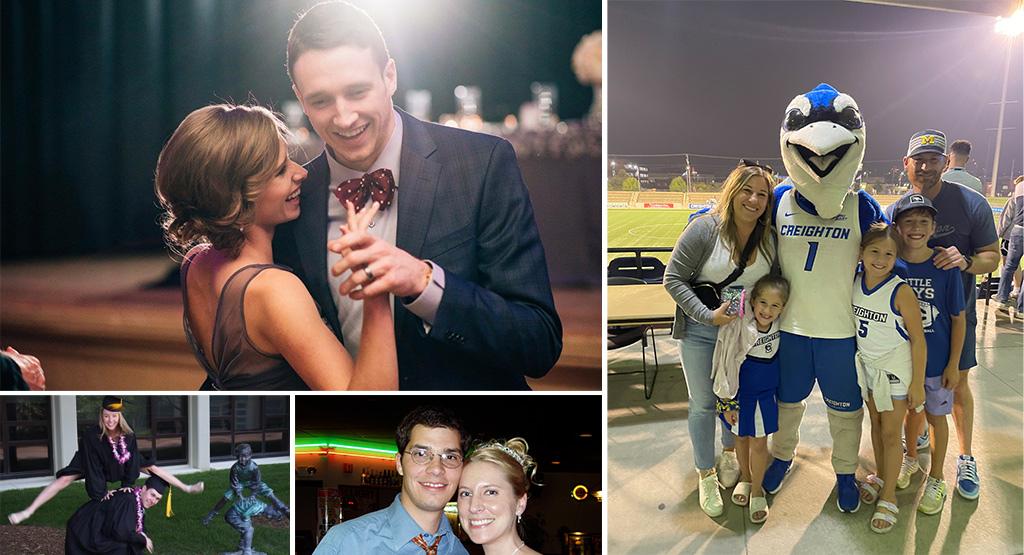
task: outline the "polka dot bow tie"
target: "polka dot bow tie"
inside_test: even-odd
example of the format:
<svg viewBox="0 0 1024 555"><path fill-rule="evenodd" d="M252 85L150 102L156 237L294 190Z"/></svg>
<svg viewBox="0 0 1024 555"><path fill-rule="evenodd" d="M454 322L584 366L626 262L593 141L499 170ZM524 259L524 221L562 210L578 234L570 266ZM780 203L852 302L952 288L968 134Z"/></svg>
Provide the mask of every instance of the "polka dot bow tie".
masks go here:
<svg viewBox="0 0 1024 555"><path fill-rule="evenodd" d="M360 210L367 204L371 202L380 202L381 210L387 209L393 202L396 185L392 171L388 169L379 169L373 172L365 174L361 177L344 181L335 187L334 193L344 207L345 201L351 201L356 211Z"/></svg>
<svg viewBox="0 0 1024 555"><path fill-rule="evenodd" d="M422 549L426 555L437 555L438 551L438 546L441 539L440 535L436 536L432 544L428 546L422 535L416 535L411 541Z"/></svg>

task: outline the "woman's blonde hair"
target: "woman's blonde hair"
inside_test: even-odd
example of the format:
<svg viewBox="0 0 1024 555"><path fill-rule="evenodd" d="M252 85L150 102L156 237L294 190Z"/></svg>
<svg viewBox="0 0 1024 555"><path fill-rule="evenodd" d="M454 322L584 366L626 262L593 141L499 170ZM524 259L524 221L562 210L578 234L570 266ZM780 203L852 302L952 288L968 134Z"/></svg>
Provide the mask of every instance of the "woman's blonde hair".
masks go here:
<svg viewBox="0 0 1024 555"><path fill-rule="evenodd" d="M117 412L119 419L119 427L121 435L126 436L126 437L134 434L133 430L127 422L123 412ZM106 434L106 429L103 418L103 413L105 409L101 408L99 412L98 422L100 430L100 439Z"/></svg>
<svg viewBox="0 0 1024 555"><path fill-rule="evenodd" d="M517 437L506 441L492 441L481 445L474 449L466 459L465 464L480 461L493 463L501 469L512 486L515 497L521 497L527 493L537 469L536 461L528 454L529 447L525 439Z"/></svg>
<svg viewBox="0 0 1024 555"><path fill-rule="evenodd" d="M198 242L208 241L217 249L236 257L245 239L243 228L252 223L256 199L262 191L262 185L271 178L278 167L281 140L289 136L289 130L274 113L262 106L217 104L195 110L183 120L160 153L155 178L156 194L166 213L162 220L166 240L173 250L183 252Z"/></svg>
<svg viewBox="0 0 1024 555"><path fill-rule="evenodd" d="M728 176L724 184L720 200L714 211L720 219L720 234L737 258L741 253L744 245L740 244L732 205L735 198L752 177L762 177L768 185L768 197L765 209L759 220L762 226L760 241L758 248L769 264L772 263L771 256L771 235L770 228L773 197L772 193L777 183L770 169L763 166L751 164L740 164ZM748 261L739 261L745 265Z"/></svg>

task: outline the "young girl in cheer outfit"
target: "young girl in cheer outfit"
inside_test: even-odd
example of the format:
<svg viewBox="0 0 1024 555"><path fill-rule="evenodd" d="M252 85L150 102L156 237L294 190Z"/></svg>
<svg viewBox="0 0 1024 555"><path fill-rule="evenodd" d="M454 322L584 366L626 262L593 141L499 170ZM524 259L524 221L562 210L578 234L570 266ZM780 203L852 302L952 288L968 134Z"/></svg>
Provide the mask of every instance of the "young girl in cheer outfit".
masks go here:
<svg viewBox="0 0 1024 555"><path fill-rule="evenodd" d="M926 347L918 301L912 289L899 277L893 273L898 251L898 236L894 227L884 223L875 223L864 235L861 242L862 271L855 277L852 302L857 334L857 350L856 361L859 384L870 413L872 443L876 460L877 474L869 475L863 484L862 500L869 503L877 501L877 507L870 523L871 530L877 533L890 532L897 521L896 484L902 459L901 428L907 409L919 410L925 399L924 387Z"/></svg>
<svg viewBox="0 0 1024 555"><path fill-rule="evenodd" d="M713 375L719 410L730 431L736 435L736 451L740 467L740 478L732 495L732 502L741 507L749 504L750 520L754 523L762 523L768 518L768 507L762 483L768 463L767 436L778 430L778 409L776 395L780 377L779 361L777 355L780 338L778 319L789 297L789 284L782 276L768 274L759 279L753 286L749 304L741 303L745 309L741 317L723 326L718 336L713 361Z"/></svg>

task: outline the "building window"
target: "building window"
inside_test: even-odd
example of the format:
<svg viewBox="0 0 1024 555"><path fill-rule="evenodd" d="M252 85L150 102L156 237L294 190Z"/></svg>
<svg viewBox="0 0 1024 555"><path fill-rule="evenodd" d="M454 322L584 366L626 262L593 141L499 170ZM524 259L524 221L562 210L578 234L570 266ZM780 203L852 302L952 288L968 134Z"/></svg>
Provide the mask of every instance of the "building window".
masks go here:
<svg viewBox="0 0 1024 555"><path fill-rule="evenodd" d="M239 443L247 443L251 445L255 457L263 457L289 454L289 396L210 396L210 418L211 460L226 460L234 458L234 446Z"/></svg>
<svg viewBox="0 0 1024 555"><path fill-rule="evenodd" d="M122 412L127 422L134 430L138 444L140 455L155 464L166 465L188 463L188 455L187 396L129 396L124 398L125 406ZM98 425L102 396L77 396L77 418L79 434Z"/></svg>
<svg viewBox="0 0 1024 555"><path fill-rule="evenodd" d="M22 478L36 476L44 476L52 473L51 410L51 398L42 396L4 396L0 402L0 462L0 479Z"/></svg>

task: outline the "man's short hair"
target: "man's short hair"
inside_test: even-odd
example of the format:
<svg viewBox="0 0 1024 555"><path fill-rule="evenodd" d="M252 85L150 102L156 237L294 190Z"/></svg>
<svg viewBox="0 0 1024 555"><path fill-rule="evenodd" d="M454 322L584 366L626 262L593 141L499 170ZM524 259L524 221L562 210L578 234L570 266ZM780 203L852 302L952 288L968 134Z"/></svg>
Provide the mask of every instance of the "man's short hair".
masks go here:
<svg viewBox="0 0 1024 555"><path fill-rule="evenodd" d="M468 450L470 438L462 422L450 409L430 406L420 406L412 410L403 418L396 431L396 443L400 453L404 453L409 443L412 429L418 424L429 428L449 428L460 435L460 450L464 455Z"/></svg>
<svg viewBox="0 0 1024 555"><path fill-rule="evenodd" d="M317 4L299 16L289 32L287 47L287 73L294 83L293 69L296 61L301 54L309 50L327 50L342 46L353 46L370 49L373 58L383 73L390 56L381 31L371 17L363 10L346 2L332 1Z"/></svg>
<svg viewBox="0 0 1024 555"><path fill-rule="evenodd" d="M971 151L971 144L968 140L955 140L950 147L950 154L961 156L969 156Z"/></svg>

